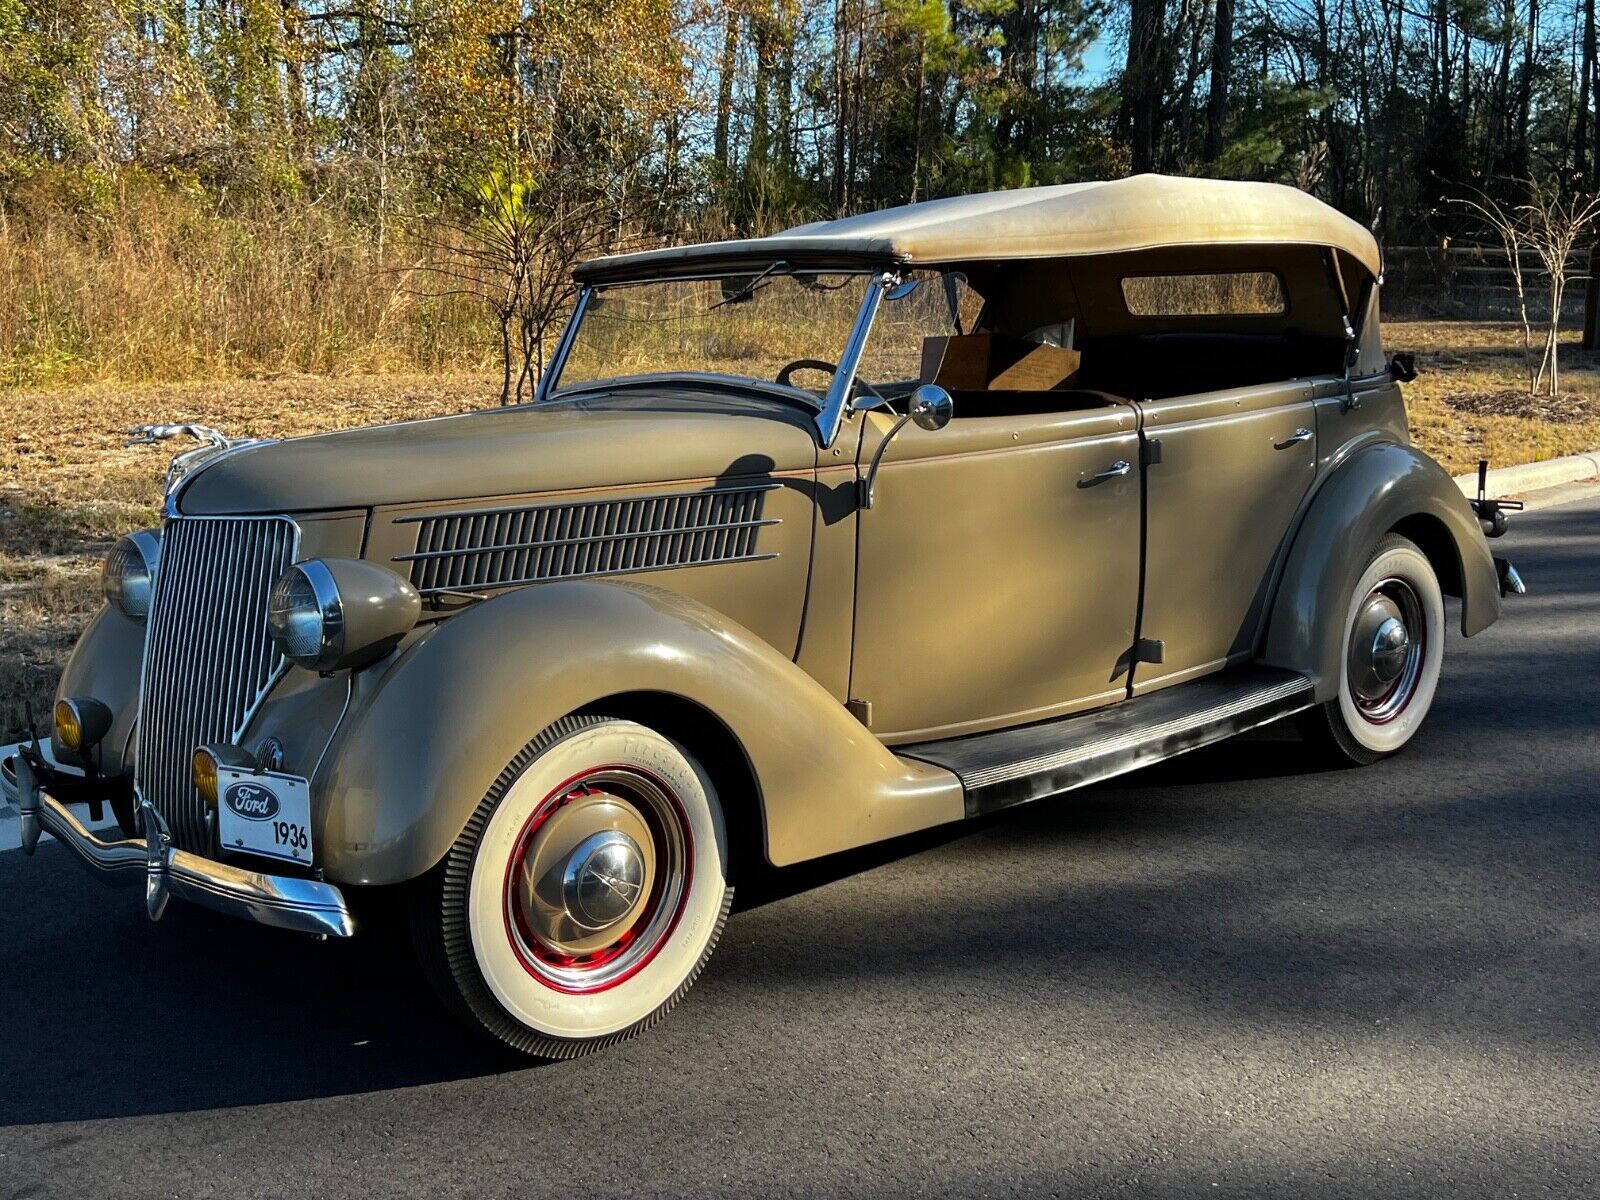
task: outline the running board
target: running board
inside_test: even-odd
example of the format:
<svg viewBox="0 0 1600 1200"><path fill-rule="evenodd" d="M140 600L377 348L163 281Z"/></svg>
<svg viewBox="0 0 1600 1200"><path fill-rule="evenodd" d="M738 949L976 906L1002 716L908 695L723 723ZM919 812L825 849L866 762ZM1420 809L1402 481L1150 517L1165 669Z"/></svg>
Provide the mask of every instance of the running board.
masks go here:
<svg viewBox="0 0 1600 1200"><path fill-rule="evenodd" d="M963 783L968 817L1064 792L1190 751L1311 707L1314 703L1313 682L1307 676L1287 670L1253 665L1230 670L1092 712L1032 725L959 738L895 747L896 754L942 767L954 773Z"/></svg>

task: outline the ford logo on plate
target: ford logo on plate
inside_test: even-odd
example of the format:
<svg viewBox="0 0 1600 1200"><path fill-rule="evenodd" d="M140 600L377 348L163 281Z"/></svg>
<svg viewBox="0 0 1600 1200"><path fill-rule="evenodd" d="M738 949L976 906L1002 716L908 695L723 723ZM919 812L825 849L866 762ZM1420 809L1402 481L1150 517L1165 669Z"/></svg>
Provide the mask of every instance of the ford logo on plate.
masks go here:
<svg viewBox="0 0 1600 1200"><path fill-rule="evenodd" d="M279 812L279 801L271 791L256 784L240 782L229 787L224 794L224 801L228 808L244 819L255 821L263 821L273 819Z"/></svg>

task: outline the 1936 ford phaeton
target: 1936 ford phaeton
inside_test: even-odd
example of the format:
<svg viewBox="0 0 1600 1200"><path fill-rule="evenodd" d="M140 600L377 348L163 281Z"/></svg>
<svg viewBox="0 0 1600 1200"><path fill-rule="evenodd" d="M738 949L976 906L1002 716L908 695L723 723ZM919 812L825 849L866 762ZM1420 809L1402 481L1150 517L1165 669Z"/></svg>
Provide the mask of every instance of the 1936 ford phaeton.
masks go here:
<svg viewBox="0 0 1600 1200"><path fill-rule="evenodd" d="M641 1030L663 1015L696 979L728 915L733 875L758 858L782 866L1065 791L1291 714L1330 753L1363 764L1402 748L1428 713L1444 652L1444 594L1459 595L1465 635L1491 624L1515 572L1491 558L1476 514L1443 470L1410 445L1396 375L1379 346L1379 250L1365 229L1305 194L1280 186L1147 177L935 201L758 238L612 257L579 268L580 295L535 404L272 443L217 439L174 460L163 527L122 539L106 566L107 604L85 632L62 677L53 734L5 763L29 850L46 829L107 879L143 883L152 918L173 895L283 929L350 936L350 903L369 889L406 889L419 952L447 1003L505 1043L535 1055L568 1056ZM110 802L126 840L92 834L68 805Z"/></svg>

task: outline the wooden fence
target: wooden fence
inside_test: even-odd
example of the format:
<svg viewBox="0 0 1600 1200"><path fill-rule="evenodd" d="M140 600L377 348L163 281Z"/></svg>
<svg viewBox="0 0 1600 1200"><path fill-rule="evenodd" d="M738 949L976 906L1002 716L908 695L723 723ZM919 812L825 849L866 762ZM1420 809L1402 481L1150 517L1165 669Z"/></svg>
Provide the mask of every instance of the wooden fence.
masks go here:
<svg viewBox="0 0 1600 1200"><path fill-rule="evenodd" d="M1382 302L1385 315L1458 319L1517 319L1518 313L1512 271L1505 251L1496 245L1455 244L1444 246L1411 246L1385 247L1385 277ZM1570 260L1563 302L1563 322L1583 323L1585 296L1590 274L1589 252L1586 248ZM1530 318L1542 324L1548 312L1550 283L1533 251L1524 251L1522 258L1523 281Z"/></svg>

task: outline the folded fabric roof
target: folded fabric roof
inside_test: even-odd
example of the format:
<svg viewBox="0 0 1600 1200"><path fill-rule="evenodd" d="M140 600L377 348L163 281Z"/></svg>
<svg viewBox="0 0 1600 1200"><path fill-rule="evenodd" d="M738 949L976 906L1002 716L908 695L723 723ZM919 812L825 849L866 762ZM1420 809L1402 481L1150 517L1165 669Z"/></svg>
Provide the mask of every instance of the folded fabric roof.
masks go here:
<svg viewBox="0 0 1600 1200"><path fill-rule="evenodd" d="M782 261L798 268L845 269L885 265L938 265L968 262L1109 254L1170 246L1294 244L1327 247L1342 251L1376 277L1381 271L1381 254L1372 234L1360 224L1304 192L1284 185L1144 174L1119 180L1011 190L940 199L796 227L767 237L706 243L604 257L580 265L574 275L581 283L613 282L664 275L716 274Z"/></svg>

